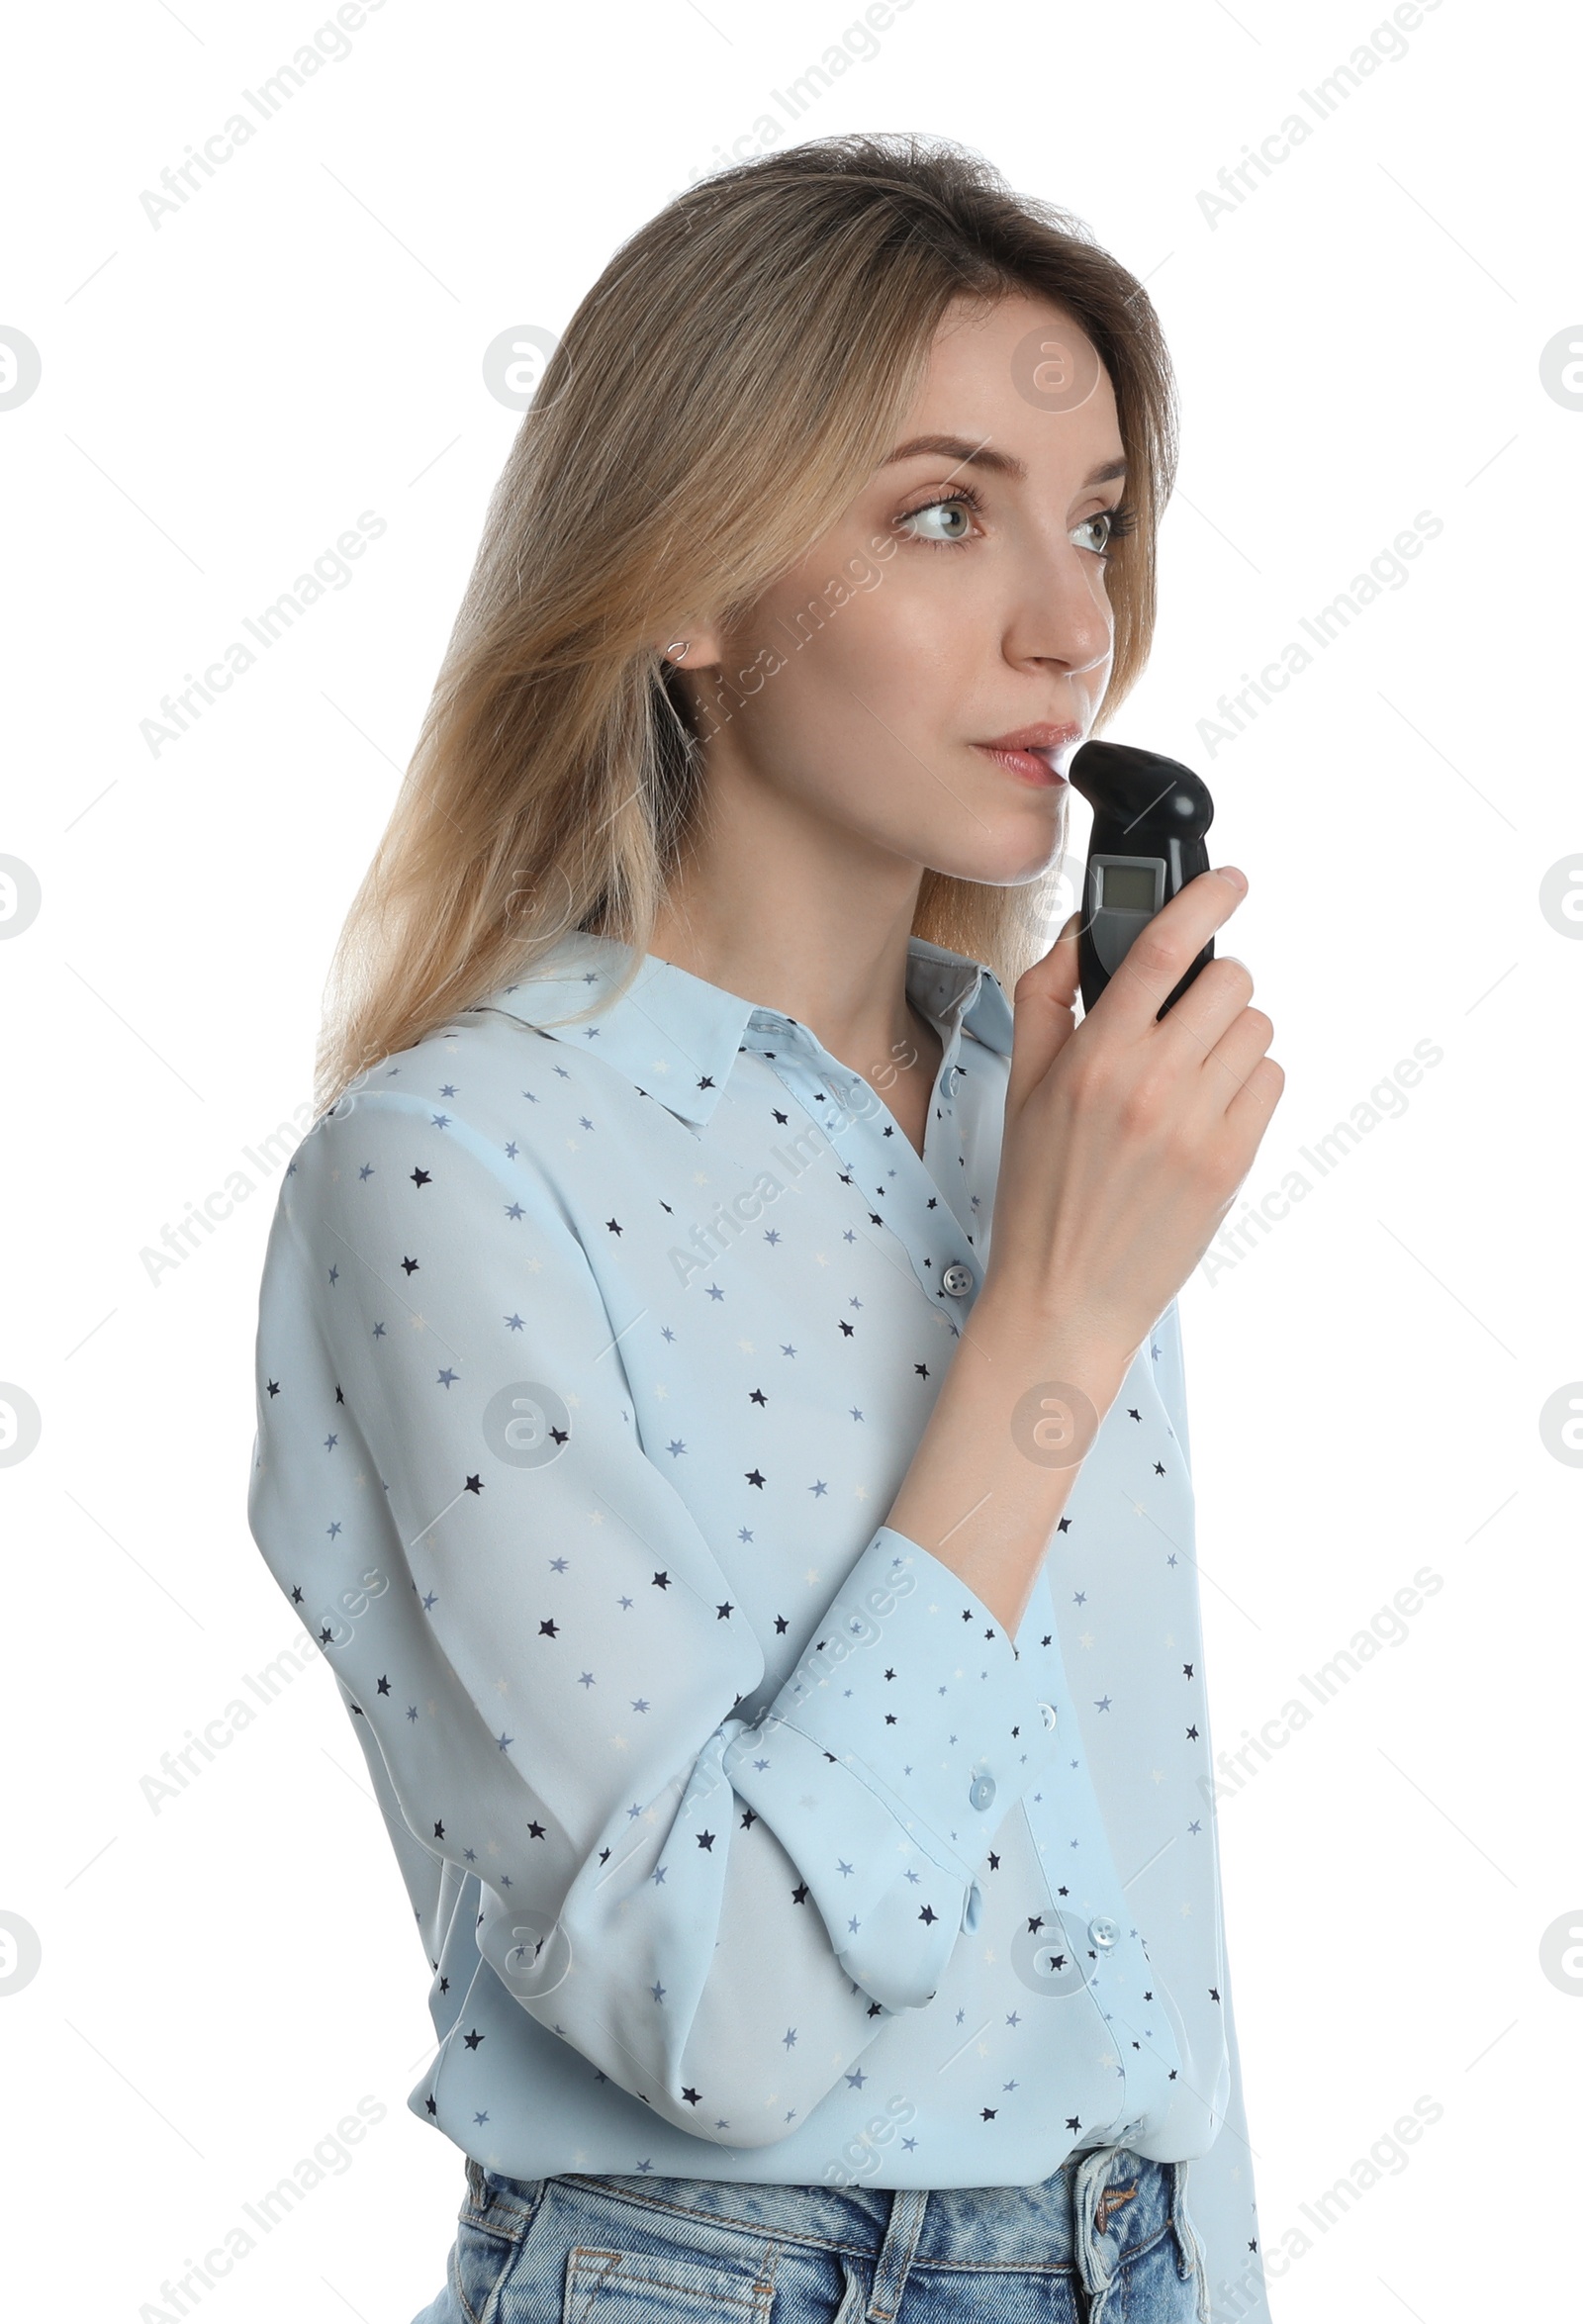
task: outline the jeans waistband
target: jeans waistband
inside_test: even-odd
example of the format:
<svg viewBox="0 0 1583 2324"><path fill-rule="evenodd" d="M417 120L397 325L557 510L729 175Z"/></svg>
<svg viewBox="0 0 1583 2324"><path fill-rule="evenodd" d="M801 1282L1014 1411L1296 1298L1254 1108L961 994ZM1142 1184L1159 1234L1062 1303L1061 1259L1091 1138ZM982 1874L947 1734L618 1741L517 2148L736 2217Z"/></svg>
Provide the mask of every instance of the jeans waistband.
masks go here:
<svg viewBox="0 0 1583 2324"><path fill-rule="evenodd" d="M557 2189L574 2202L579 2190L631 2203L660 2221L844 2253L873 2262L876 2282L868 2313L879 2322L893 2278L896 2296L911 2265L1042 2271L1071 2268L1078 2245L1099 2236L1117 2260L1176 2225L1186 2165L1144 2159L1125 2147L1075 2151L1049 2179L1034 2185L892 2189L573 2173L536 2182L517 2182L467 2164L473 2205L479 2213L529 2218L544 2193Z"/></svg>

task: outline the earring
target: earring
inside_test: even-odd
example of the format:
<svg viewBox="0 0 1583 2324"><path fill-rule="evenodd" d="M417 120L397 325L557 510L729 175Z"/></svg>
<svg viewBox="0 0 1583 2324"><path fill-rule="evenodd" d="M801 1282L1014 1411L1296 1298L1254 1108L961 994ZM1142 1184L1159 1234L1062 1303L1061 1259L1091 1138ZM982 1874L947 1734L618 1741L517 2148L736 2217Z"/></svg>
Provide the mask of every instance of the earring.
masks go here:
<svg viewBox="0 0 1583 2324"><path fill-rule="evenodd" d="M665 650L667 656L677 661L688 652L690 647L690 641L673 641Z"/></svg>

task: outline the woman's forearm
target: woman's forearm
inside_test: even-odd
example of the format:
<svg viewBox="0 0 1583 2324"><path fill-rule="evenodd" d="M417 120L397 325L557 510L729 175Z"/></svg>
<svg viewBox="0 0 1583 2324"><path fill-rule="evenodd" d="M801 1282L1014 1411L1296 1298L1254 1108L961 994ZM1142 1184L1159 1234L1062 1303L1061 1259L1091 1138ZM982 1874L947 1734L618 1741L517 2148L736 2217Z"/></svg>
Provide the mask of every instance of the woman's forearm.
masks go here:
<svg viewBox="0 0 1583 2324"><path fill-rule="evenodd" d="M1047 1549L1093 1437L1124 1380L1134 1350L1120 1351L1080 1325L1039 1320L984 1293L967 1324L926 1429L885 1522L958 1573L1014 1637Z"/></svg>

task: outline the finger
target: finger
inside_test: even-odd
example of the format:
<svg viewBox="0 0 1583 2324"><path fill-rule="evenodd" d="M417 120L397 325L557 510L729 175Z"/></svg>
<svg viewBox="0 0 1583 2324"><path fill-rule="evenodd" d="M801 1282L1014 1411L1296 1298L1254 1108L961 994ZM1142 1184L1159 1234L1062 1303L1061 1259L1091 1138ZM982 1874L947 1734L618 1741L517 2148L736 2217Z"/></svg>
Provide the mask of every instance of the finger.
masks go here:
<svg viewBox="0 0 1583 2324"><path fill-rule="evenodd" d="M1141 1033L1151 1025L1161 1006L1213 934L1235 911L1245 893L1218 869L1194 876L1141 930L1095 1004L1095 1013L1103 1009L1123 1032ZM1173 1010L1161 1023L1168 1025Z"/></svg>
<svg viewBox="0 0 1583 2324"><path fill-rule="evenodd" d="M1244 1138L1253 1150L1262 1138L1269 1120L1284 1090L1285 1080L1284 1070L1275 1060L1266 1056L1259 1059L1242 1081L1225 1115L1227 1126Z"/></svg>
<svg viewBox="0 0 1583 2324"><path fill-rule="evenodd" d="M1272 1020L1260 1009L1246 1007L1237 1009L1233 1020L1215 1040L1205 1056L1204 1069L1211 1079L1203 1094L1226 1111L1267 1051L1274 1030Z"/></svg>
<svg viewBox="0 0 1583 2324"><path fill-rule="evenodd" d="M1074 1030L1074 1006L1079 980L1078 942L1081 914L1072 912L1047 955L1019 977L1014 992L1013 1044L1005 1104L1014 1111L1044 1075Z"/></svg>
<svg viewBox="0 0 1583 2324"><path fill-rule="evenodd" d="M1204 1062L1241 1018L1254 991L1254 980L1244 962L1234 955L1222 954L1207 962L1155 1029L1164 1038L1195 1050Z"/></svg>

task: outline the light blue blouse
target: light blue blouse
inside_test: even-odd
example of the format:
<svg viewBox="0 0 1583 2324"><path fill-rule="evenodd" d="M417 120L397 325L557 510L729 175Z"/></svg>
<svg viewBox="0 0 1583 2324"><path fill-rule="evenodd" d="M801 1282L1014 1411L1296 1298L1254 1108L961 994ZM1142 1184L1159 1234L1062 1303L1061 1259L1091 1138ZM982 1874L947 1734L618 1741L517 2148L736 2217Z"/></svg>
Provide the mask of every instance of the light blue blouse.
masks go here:
<svg viewBox="0 0 1583 2324"><path fill-rule="evenodd" d="M526 2179L568 2171L919 2187L1037 2184L1074 2148L1116 2141L1158 2160L1193 2158L1189 2200L1217 2284L1245 2280L1258 2239L1225 1962L1181 1357L1174 1302L1140 1350L1080 1471L1014 1640L949 1567L885 1523L983 1279L1012 1029L1003 987L975 961L913 938L906 988L945 1042L921 1160L879 1094L796 1022L648 956L629 993L577 1026L547 1022L596 1001L626 956L611 940L577 934L546 967L373 1069L302 1141L284 1178L262 1280L251 1529L268 1565L329 1662L361 1744L430 1959L438 2051L408 2103L488 2169Z"/></svg>

